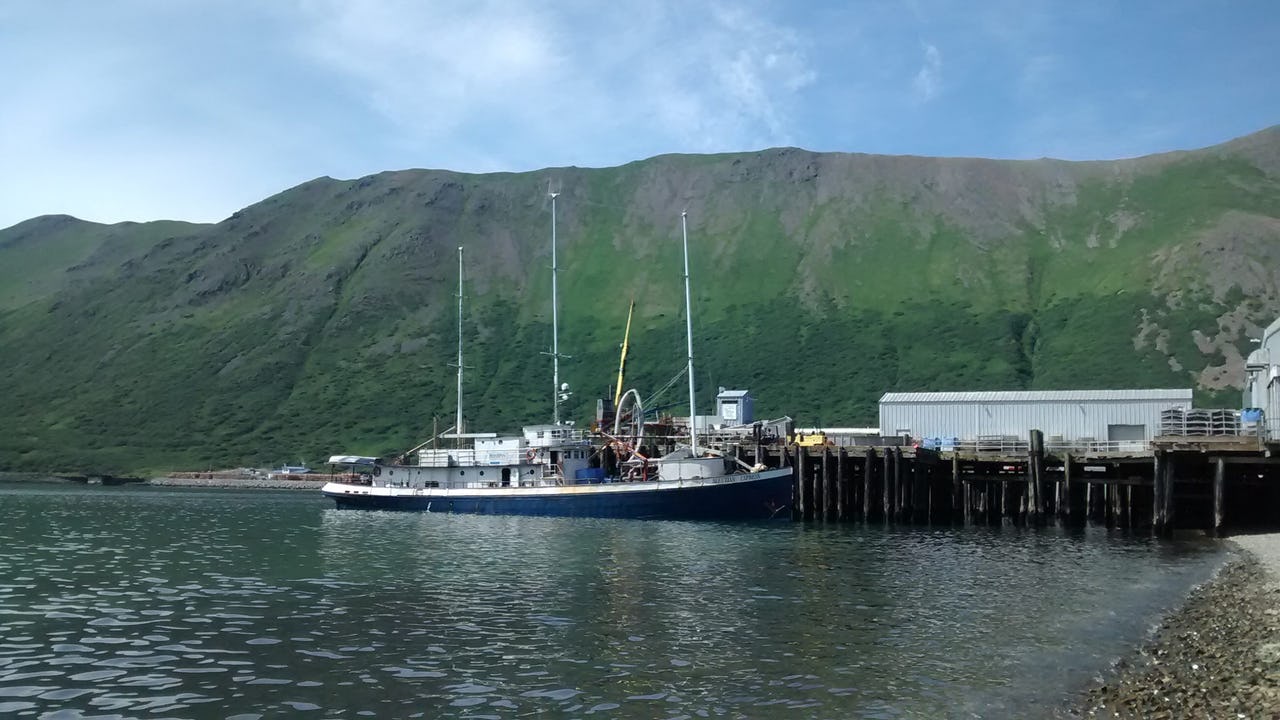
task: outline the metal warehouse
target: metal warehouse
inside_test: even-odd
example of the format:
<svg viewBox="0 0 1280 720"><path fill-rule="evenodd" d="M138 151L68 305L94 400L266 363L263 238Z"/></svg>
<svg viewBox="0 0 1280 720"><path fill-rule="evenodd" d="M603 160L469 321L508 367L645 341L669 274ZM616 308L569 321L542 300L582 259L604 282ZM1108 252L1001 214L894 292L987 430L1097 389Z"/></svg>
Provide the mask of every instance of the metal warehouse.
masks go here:
<svg viewBox="0 0 1280 720"><path fill-rule="evenodd" d="M1244 407L1261 412L1261 418L1264 422L1268 437L1273 440L1280 440L1280 318L1269 325L1258 340L1260 347L1254 350L1248 357L1246 367L1246 379L1244 397Z"/></svg>
<svg viewBox="0 0 1280 720"><path fill-rule="evenodd" d="M1125 390L886 393L879 402L880 428L884 435L908 435L914 438L955 438L962 441L994 436L1016 436L1025 438L1031 429L1042 430L1047 438L1066 442L1087 441L1143 441L1159 434L1162 412L1173 408L1190 409L1192 405L1192 389L1135 389Z"/></svg>

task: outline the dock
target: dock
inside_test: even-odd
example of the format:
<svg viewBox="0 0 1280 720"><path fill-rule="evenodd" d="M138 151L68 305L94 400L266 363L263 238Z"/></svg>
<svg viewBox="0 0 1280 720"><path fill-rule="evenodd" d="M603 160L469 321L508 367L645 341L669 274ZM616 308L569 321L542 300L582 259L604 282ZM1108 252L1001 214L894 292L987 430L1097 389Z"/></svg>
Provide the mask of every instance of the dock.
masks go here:
<svg viewBox="0 0 1280 720"><path fill-rule="evenodd" d="M1280 443L1249 436L1159 436L1148 442L1094 443L1079 445L1046 444L1043 432L1031 429L1025 441L992 446L972 443L936 448L878 442L821 446L772 445L739 446L730 451L770 465L786 464L794 468L792 516L795 520L887 523L911 525L1100 525L1167 537L1177 530L1202 530L1219 536L1229 531L1280 529Z"/></svg>

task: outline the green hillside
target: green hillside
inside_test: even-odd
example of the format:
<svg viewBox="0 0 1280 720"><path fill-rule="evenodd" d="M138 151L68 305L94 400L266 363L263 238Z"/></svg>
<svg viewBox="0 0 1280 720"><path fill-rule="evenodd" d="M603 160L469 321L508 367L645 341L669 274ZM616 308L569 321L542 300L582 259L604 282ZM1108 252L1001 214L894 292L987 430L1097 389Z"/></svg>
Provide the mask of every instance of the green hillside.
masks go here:
<svg viewBox="0 0 1280 720"><path fill-rule="evenodd" d="M628 303L637 301L628 381L646 395L677 375L684 361L679 213L689 211L700 402L707 409L718 385L750 388L761 415L791 415L803 424L875 424L875 402L884 391L1047 388L1196 387L1204 404L1235 405L1249 337L1280 313L1280 128L1204 150L1113 162L1001 161L811 153L795 149L708 156L664 156L609 169L560 168L520 174L469 175L440 171L389 172L351 181L319 179L270 197L213 226L166 222L104 226L63 216L37 218L0 231L0 392L0 469L147 471L319 459L333 452L391 453L451 424L454 394L456 247L467 248L467 410L472 426L507 430L550 418L550 184L558 189L559 266L562 377L575 388L567 412L584 423L612 384ZM681 385L656 401L683 412Z"/></svg>

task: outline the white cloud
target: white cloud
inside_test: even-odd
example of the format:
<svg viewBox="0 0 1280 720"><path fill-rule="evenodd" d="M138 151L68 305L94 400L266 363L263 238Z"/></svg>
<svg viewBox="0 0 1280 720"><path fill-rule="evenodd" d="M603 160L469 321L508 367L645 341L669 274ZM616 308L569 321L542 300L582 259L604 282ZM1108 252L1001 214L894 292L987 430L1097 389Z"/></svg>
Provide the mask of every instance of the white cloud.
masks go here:
<svg viewBox="0 0 1280 720"><path fill-rule="evenodd" d="M67 212L96 220L171 218L217 220L255 200L315 176L355 177L381 170L422 166L481 172L567 165L613 165L665 152L722 152L791 144L832 150L1013 156L1102 156L1187 146L1226 116L1242 123L1274 121L1274 94L1238 88L1269 88L1274 46L1236 38L1262 36L1261 11L1242 12L1222 46L1250 45L1247 61L1203 44L1205 67L1235 68L1231 83L1192 77L1172 83L1165 63L1134 64L1132 77L1102 72L1096 44L1116 35L1116 29L1172 22L1164 11L1065 6L1048 0L900 0L890 3L788 3L781 0L565 0L538 4L504 0L181 0L118 0L106 4L47 0L0 4L0 66L8 68L0 127L0 227L44 212ZM1169 33L1152 32L1154 53Z"/></svg>
<svg viewBox="0 0 1280 720"><path fill-rule="evenodd" d="M922 66L913 79L913 88L917 99L922 102L927 102L933 99L940 90L941 84L942 62L941 55L936 46L932 44L924 44L924 56Z"/></svg>
<svg viewBox="0 0 1280 720"><path fill-rule="evenodd" d="M789 99L816 79L794 31L739 7L701 6L665 0L616 7L567 4L517 6L503 2L479 2L457 11L427 4L309 0L300 5L304 21L297 45L307 57L348 80L356 97L396 123L424 151L459 169L473 169L492 156L493 145L518 135L526 147L509 149L506 169L522 169L560 162L619 162L658 152L722 150L781 143L791 140ZM587 156L574 147L596 139L595 150ZM612 137L615 153L600 153Z"/></svg>
<svg viewBox="0 0 1280 720"><path fill-rule="evenodd" d="M444 137L462 127L476 110L506 105L515 117L528 111L518 105L538 89L544 89L567 68L563 55L556 49L556 34L547 17L532 6L527 8L495 2L455 5L395 2L308 0L299 5L304 29L297 39L302 52L323 64L327 73L348 77L357 84L353 91L379 112L410 131L432 137Z"/></svg>
<svg viewBox="0 0 1280 720"><path fill-rule="evenodd" d="M786 6L716 4L720 1L642 0L615 5L579 0L532 4L493 0L424 3L407 0L294 0L290 2L123 0L68 9L58 1L0 7L0 65L21 70L6 79L5 111L0 114L0 150L7 172L0 175L0 228L41 213L65 212L104 222L166 218L215 221L260 198L317 175L352 177L387 169L422 166L468 171L524 170L557 165L612 165L660 153L741 150L792 142L800 94L817 80L800 33L770 15Z"/></svg>

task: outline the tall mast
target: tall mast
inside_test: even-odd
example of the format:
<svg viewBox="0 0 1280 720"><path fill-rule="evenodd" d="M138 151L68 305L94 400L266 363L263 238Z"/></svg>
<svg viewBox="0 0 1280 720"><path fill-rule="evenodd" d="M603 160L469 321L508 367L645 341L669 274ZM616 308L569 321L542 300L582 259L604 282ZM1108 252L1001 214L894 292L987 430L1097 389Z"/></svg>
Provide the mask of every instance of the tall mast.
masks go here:
<svg viewBox="0 0 1280 720"><path fill-rule="evenodd" d="M557 192L549 192L551 200L551 259L552 283L553 344L552 348L553 368L553 424L560 425L559 407L561 394L558 364L559 357L558 348L558 310L557 287L556 224L556 199L560 193Z"/></svg>
<svg viewBox="0 0 1280 720"><path fill-rule="evenodd" d="M695 385L693 360L691 310L688 245L687 236L687 211L682 211L681 216L684 258L684 277L686 308L687 342L688 363L687 369L689 388L690 420L691 445L690 452L693 457L698 457L698 438L696 426Z"/></svg>
<svg viewBox="0 0 1280 720"><path fill-rule="evenodd" d="M457 360L457 401L454 430L455 434L463 434L463 423L462 396L463 382L463 254L463 248L458 246L458 339Z"/></svg>

